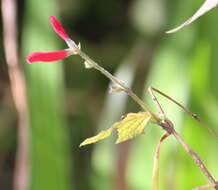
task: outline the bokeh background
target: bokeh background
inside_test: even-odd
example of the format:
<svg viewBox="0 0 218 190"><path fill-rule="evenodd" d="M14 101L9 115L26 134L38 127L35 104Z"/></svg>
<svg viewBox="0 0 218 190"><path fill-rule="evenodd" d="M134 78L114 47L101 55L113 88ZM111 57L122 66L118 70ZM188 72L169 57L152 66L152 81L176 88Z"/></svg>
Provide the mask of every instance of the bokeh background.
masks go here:
<svg viewBox="0 0 218 190"><path fill-rule="evenodd" d="M109 138L96 144L79 148L79 144L85 139L110 126L126 113L140 111L139 107L123 93L109 94L108 89L110 81L95 70L85 69L81 59L77 56L72 56L61 61L52 63L36 63L29 65L24 58L30 53L36 51L50 51L67 48L65 44L55 33L51 27L48 19L50 15L56 16L61 22L74 41L81 43L82 49L102 66L124 81L155 110L147 90L150 85L156 87L190 108L195 113L199 115L213 130L218 131L218 73L218 40L217 36L218 26L217 22L218 10L214 9L186 28L174 34L167 35L164 32L180 24L193 14L202 4L203 0L190 1L186 0L55 0L1 0L0 39L0 190L101 190L145 190L151 188L151 181L154 151L159 139L165 132L158 127L149 123L144 134L135 139L118 145L114 144L116 134ZM190 157L172 136L167 139L161 150L160 169L160 190L186 190L209 183ZM174 123L177 130L185 139L190 146L197 152L216 179L218 179L217 149L218 140L212 136L194 120L175 105L162 97L158 97L168 116Z"/></svg>

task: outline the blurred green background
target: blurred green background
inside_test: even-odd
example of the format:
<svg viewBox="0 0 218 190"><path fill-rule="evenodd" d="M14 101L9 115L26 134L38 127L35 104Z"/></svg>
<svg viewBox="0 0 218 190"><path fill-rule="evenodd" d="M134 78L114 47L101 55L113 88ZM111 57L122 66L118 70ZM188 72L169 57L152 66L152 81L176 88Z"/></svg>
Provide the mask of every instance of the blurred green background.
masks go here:
<svg viewBox="0 0 218 190"><path fill-rule="evenodd" d="M217 26L218 10L214 9L186 28L174 34L167 35L163 32L180 24L193 14L202 4L203 0L192 1L184 0L66 0L19 0L15 2L17 11L16 24L18 35L18 47L21 67L24 73L27 87L27 98L29 113L29 186L29 190L128 190L145 190L151 188L152 161L155 147L164 131L150 123L144 134L135 139L118 145L114 144L115 136L93 145L79 148L79 144L85 139L110 126L126 113L140 111L139 107L123 93L112 94L108 93L109 80L95 70L86 70L79 56L72 56L61 61L52 63L41 63L27 64L25 58L29 53L37 51L50 51L67 48L65 44L55 33L50 26L49 15L57 16L73 40L81 43L82 50L108 70L124 81L155 110L148 93L147 87L152 86L156 87L190 108L193 112L199 115L214 130L218 131L218 84L218 63L218 49ZM15 163L18 144L18 118L11 93L4 48L2 31L4 26L0 20L1 29L0 58L0 190L19 189L13 183L16 176L15 169ZM160 190L186 190L209 183L205 177L196 166L193 161L172 136L166 140L161 150L160 171ZM174 123L178 131L192 148L197 152L216 179L218 179L217 149L218 140L213 137L193 119L172 103L158 96L168 116Z"/></svg>

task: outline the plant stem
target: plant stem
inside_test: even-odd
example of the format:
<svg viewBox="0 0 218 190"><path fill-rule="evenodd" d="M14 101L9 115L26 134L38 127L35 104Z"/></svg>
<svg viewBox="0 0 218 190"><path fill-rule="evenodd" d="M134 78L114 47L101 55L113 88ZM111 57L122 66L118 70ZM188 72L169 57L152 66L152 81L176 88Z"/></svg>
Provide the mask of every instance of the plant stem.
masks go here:
<svg viewBox="0 0 218 190"><path fill-rule="evenodd" d="M206 185L200 186L193 189L191 190L201 190L209 188L215 188L215 185L213 184L208 184Z"/></svg>
<svg viewBox="0 0 218 190"><path fill-rule="evenodd" d="M124 91L139 105L140 105L142 109L150 113L155 120L157 121L161 120L160 119L156 114L152 112L148 106L137 96L134 92L121 81L106 70L93 60L86 54L80 50L79 49L78 53L84 60L90 64L90 66L101 72L104 75L116 84L120 86L123 90Z"/></svg>
<svg viewBox="0 0 218 190"><path fill-rule="evenodd" d="M208 130L210 134L211 134L217 138L218 138L218 134L206 124L194 113L193 113L187 108L180 103L175 100L166 94L159 90L153 87L149 87L149 92L150 90L151 95L153 95L152 97L154 96L154 102L156 99L152 92L153 91L157 92L158 93L168 99L173 102L181 108L194 119L199 122L199 124ZM159 109L162 109L160 105L157 105L161 108Z"/></svg>
<svg viewBox="0 0 218 190"><path fill-rule="evenodd" d="M214 184L214 189L218 190L218 182L215 180L206 167L199 157L175 130L173 125L171 121L167 119L162 119L155 114L150 109L136 94L121 81L106 70L99 65L98 64L98 63L91 59L88 55L83 52L78 48L76 53L82 57L89 65L90 68L94 68L99 71L113 82L121 87L123 91L125 91L136 103L140 105L142 109L150 113L158 125L162 127L168 134L172 134L190 155L200 169L212 184ZM161 92L158 90L153 88L151 88L157 92L158 92L177 104L178 105L184 109L184 107L179 104L174 100Z"/></svg>
<svg viewBox="0 0 218 190"><path fill-rule="evenodd" d="M214 184L214 188L217 190L218 190L218 183L210 173L203 162L200 158L192 149L184 140L176 131L171 121L167 120L163 121L165 122L159 122L158 124L170 134L172 134L183 147L189 154L195 162L199 168L212 184Z"/></svg>
<svg viewBox="0 0 218 190"><path fill-rule="evenodd" d="M217 182L213 177L208 170L205 165L199 157L192 149L184 140L174 129L172 129L172 133L174 136L180 143L184 148L191 156L195 162L202 172L203 172L210 182L216 185L217 183Z"/></svg>
<svg viewBox="0 0 218 190"><path fill-rule="evenodd" d="M162 107L156 97L153 92L153 88L151 86L150 88L149 86L148 91L150 94L152 98L153 103L154 103L159 111L160 114L166 118L166 115Z"/></svg>
<svg viewBox="0 0 218 190"><path fill-rule="evenodd" d="M152 186L151 190L158 190L159 180L159 166L160 150L161 146L164 141L169 135L168 133L164 135L163 135L160 140L156 148L156 149L154 157L153 169L152 176Z"/></svg>

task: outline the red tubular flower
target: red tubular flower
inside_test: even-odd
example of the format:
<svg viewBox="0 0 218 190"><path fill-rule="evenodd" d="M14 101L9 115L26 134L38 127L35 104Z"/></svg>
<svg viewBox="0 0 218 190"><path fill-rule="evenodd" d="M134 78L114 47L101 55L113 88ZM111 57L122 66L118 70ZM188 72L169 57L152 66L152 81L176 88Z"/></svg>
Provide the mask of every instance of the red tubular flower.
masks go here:
<svg viewBox="0 0 218 190"><path fill-rule="evenodd" d="M50 16L50 21L52 25L53 28L58 35L64 40L65 40L65 41L70 39L68 35L65 31L64 29L58 21L55 16Z"/></svg>
<svg viewBox="0 0 218 190"><path fill-rule="evenodd" d="M56 16L50 16L50 21L55 32L66 42L69 47L69 49L50 52L36 52L29 55L26 59L26 60L28 63L39 62L49 62L56 61L62 59L66 57L71 53L72 54L77 54L80 49L80 46L77 46L74 41L70 39L68 35L65 31L64 29L55 17Z"/></svg>
<svg viewBox="0 0 218 190"><path fill-rule="evenodd" d="M50 62L59 60L64 58L68 56L68 52L65 50L58 50L60 51L46 52L36 52L29 55L26 59L27 62L31 64L31 63L36 62Z"/></svg>

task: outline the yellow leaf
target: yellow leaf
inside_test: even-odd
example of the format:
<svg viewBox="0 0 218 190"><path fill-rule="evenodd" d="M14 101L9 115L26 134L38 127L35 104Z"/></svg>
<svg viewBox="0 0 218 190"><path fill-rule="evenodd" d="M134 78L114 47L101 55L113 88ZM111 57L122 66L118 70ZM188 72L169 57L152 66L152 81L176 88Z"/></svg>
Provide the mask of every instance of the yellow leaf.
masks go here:
<svg viewBox="0 0 218 190"><path fill-rule="evenodd" d="M140 112L138 113L130 113L126 115L124 119L119 122L116 122L113 126L113 128L116 128L118 132L118 139L116 140L116 144L133 138L138 135L143 133L144 131L144 129L149 120L150 120L151 116L149 113L145 112Z"/></svg>
<svg viewBox="0 0 218 190"><path fill-rule="evenodd" d="M100 133L95 136L88 138L81 143L80 146L80 147L85 145L94 143L106 138L110 136L112 132L112 130L114 129L110 128L107 130L101 131Z"/></svg>

